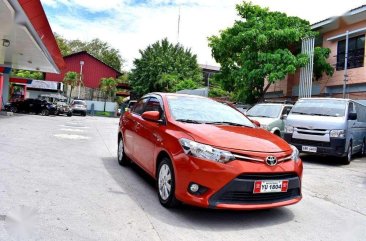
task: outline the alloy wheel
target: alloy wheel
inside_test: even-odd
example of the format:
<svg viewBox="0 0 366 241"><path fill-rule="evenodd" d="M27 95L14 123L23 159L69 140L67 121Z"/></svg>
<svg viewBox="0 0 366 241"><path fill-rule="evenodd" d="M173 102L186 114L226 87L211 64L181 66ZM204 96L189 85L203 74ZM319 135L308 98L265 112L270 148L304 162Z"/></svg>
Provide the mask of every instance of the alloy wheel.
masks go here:
<svg viewBox="0 0 366 241"><path fill-rule="evenodd" d="M171 194L172 184L172 179L170 167L166 164L163 164L160 169L159 171L158 184L159 193L161 198L165 201L169 198Z"/></svg>
<svg viewBox="0 0 366 241"><path fill-rule="evenodd" d="M121 162L123 158L124 154L124 147L122 139L119 140L118 149L118 158L119 162Z"/></svg>

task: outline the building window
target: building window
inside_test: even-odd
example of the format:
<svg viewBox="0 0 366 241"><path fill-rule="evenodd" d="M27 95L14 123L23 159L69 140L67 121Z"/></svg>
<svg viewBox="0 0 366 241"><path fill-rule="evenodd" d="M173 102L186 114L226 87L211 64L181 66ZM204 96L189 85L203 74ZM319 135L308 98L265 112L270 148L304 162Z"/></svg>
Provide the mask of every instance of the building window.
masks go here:
<svg viewBox="0 0 366 241"><path fill-rule="evenodd" d="M347 65L349 69L355 68L362 67L364 66L365 44L365 35L361 35L363 36L352 37L354 38L349 38L348 55L348 61ZM336 70L344 70L345 60L346 39L338 42L337 57L337 61Z"/></svg>

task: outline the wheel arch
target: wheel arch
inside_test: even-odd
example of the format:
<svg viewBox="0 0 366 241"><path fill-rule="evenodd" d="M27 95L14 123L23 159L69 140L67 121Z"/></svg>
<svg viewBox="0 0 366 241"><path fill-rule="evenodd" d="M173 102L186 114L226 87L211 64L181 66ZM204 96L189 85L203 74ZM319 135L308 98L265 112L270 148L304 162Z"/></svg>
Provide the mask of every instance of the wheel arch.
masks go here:
<svg viewBox="0 0 366 241"><path fill-rule="evenodd" d="M173 161L172 161L173 159L166 150L162 149L164 150L160 150L158 154L156 155L155 162L154 174L154 178L157 178L157 171L160 163L164 157L166 157L170 159L174 169L175 169L175 166ZM177 174L174 171L175 175Z"/></svg>

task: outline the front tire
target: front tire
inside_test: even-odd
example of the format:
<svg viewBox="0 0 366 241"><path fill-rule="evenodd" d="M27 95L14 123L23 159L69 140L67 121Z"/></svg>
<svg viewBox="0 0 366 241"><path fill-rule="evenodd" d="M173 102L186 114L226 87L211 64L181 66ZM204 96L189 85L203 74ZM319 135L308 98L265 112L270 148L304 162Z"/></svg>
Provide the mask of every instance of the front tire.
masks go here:
<svg viewBox="0 0 366 241"><path fill-rule="evenodd" d="M174 170L171 162L169 158L165 157L164 156L162 160L159 164L157 171L157 185L158 189L157 191L160 203L166 208L173 208L179 205L179 201L175 198L175 179Z"/></svg>
<svg viewBox="0 0 366 241"><path fill-rule="evenodd" d="M128 166L129 162L129 161L126 155L125 156L124 147L123 139L120 137L118 140L118 147L117 156L119 165L124 166Z"/></svg>
<svg viewBox="0 0 366 241"><path fill-rule="evenodd" d="M343 162L345 165L349 165L351 163L352 159L352 143L351 141L347 150L347 155L343 158Z"/></svg>

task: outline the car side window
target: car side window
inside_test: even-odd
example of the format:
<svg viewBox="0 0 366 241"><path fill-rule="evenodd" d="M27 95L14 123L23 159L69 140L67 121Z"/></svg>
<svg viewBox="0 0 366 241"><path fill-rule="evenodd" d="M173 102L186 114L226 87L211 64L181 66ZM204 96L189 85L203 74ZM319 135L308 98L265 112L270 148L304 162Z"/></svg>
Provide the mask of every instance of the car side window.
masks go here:
<svg viewBox="0 0 366 241"><path fill-rule="evenodd" d="M288 115L292 108L291 106L285 106L283 110L282 115Z"/></svg>
<svg viewBox="0 0 366 241"><path fill-rule="evenodd" d="M132 110L133 113L140 115L145 111L145 107L147 102L149 98L146 98L139 100L134 106Z"/></svg>
<svg viewBox="0 0 366 241"><path fill-rule="evenodd" d="M163 111L162 110L160 103L158 99L154 97L151 97L148 102L147 101L146 107L144 111L158 111L161 115Z"/></svg>

